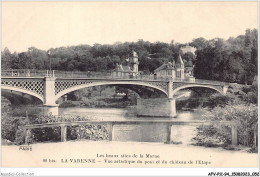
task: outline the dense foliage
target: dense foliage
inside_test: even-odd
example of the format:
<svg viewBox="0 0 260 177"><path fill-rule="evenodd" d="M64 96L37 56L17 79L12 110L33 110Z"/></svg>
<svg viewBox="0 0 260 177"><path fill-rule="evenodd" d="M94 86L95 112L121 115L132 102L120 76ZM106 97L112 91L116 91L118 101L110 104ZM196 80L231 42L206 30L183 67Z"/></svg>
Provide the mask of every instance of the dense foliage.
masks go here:
<svg viewBox="0 0 260 177"><path fill-rule="evenodd" d="M203 109L203 118L207 120L212 120L212 126L202 126L198 127L198 131L197 135L195 139L198 145L209 146L222 146L230 148L229 146L231 143L231 127L224 124L219 124L219 121L227 121L236 122L238 133L238 144L251 148L251 151L256 152L258 146L257 142L258 132L258 125L257 92L257 85L248 86L244 86L236 84L232 84L230 89L226 96L222 96L218 94L212 95L209 97L209 101L206 106L212 108L209 110Z"/></svg>
<svg viewBox="0 0 260 177"><path fill-rule="evenodd" d="M219 80L228 82L247 83L252 83L252 81L257 72L257 47L258 49L257 38L258 34L257 30L251 30L247 29L245 35L241 35L235 38L229 38L228 40L218 39L218 38L208 41L201 38L199 39L195 39L196 43L195 44L198 50L196 52L197 54L195 67L194 72L196 78L206 79L213 80Z"/></svg>
<svg viewBox="0 0 260 177"><path fill-rule="evenodd" d="M26 114L23 114L22 108L16 108L7 114L8 112L2 113L2 117L1 132L2 143L9 144L13 144L20 145L25 143L25 137L28 136L28 142L29 144L37 142L47 142L45 141L54 142L60 142L61 137L60 132L60 127L56 127L36 128L31 130L29 137L23 128L24 125L46 123L50 120L54 121L54 118L50 115L46 115L44 116L39 113L41 109L35 109L35 107L31 108L32 109L27 109ZM100 140L108 140L108 131L107 125L103 125L102 123L99 125L92 124L77 126L68 126L68 135L67 140L79 140L83 139L99 141ZM87 120L88 118L77 116L72 117L68 117L64 116L60 117L66 121L74 121Z"/></svg>
<svg viewBox="0 0 260 177"><path fill-rule="evenodd" d="M109 45L94 44L93 46L85 45L72 46L66 47L52 48L47 51L41 50L31 46L26 52L16 53L17 52L11 53L6 47L2 53L2 63L1 67L3 70L8 69L49 69L49 67L56 70L77 71L104 71L111 70L115 68L116 63L126 63L126 60L129 56L130 51L133 49L138 53L139 59L139 71L152 72L164 62L176 60L182 46L187 45L193 46L197 48L196 55L189 53L182 54L186 66L195 66L194 71L195 78L225 81L229 82L248 83L252 82L253 78L257 72L257 37L258 33L256 29L253 30L247 29L244 35L240 35L235 38L231 37L227 40L216 38L211 40L207 40L203 38L198 38L189 43L185 44L174 43L173 40L170 44L162 42L158 42L152 43L147 41L141 40L134 42L117 43Z"/></svg>
<svg viewBox="0 0 260 177"><path fill-rule="evenodd" d="M219 121L231 121L236 122L238 134L238 143L245 146L250 147L256 148L257 146L258 126L257 128L258 120L258 110L256 105L252 104L246 105L242 104L240 105L227 105L224 109L221 107L216 107L210 111L205 114L204 113L204 117L213 121L213 125L209 126L204 126L199 127L199 132L196 138L195 138L198 142L198 144L210 146L223 145L227 145L231 143L231 127L227 125L223 124L219 124Z"/></svg>

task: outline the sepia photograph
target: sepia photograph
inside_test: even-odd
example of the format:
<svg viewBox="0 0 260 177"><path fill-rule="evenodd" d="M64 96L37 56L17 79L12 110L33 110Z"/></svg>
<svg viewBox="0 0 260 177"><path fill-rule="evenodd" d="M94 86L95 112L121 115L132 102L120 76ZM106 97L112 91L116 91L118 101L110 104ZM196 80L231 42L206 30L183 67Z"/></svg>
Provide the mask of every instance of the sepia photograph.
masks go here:
<svg viewBox="0 0 260 177"><path fill-rule="evenodd" d="M214 1L168 1L164 2L134 1L123 2L59 1L45 1L15 2L1 1L1 7L1 164L1 168L7 170L0 173L4 176L37 176L47 174L46 170L36 173L25 171L9 172L9 168L30 168L55 167L64 175L66 167L75 168L130 168L173 168L169 175L175 176L174 169L180 168L183 175L196 175L187 172L186 168L226 168L220 175L220 169L204 171L203 176L259 176L258 151L258 1L232 1L228 2ZM231 171L227 168L237 168L237 171ZM253 171L245 168L256 168Z"/></svg>

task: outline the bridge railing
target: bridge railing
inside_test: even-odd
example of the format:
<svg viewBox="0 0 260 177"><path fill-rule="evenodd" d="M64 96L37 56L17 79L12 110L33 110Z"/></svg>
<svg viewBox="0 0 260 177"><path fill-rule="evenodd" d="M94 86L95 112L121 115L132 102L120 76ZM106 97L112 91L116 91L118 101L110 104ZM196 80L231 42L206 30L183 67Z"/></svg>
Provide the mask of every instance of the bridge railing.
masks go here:
<svg viewBox="0 0 260 177"><path fill-rule="evenodd" d="M172 79L173 82L177 82L192 83L203 84L216 85L220 85L225 86L223 85L228 85L227 83L219 81L208 80L196 79L193 77L185 77L187 78L179 79L181 78L176 78ZM158 78L159 80L161 79L159 78Z"/></svg>
<svg viewBox="0 0 260 177"><path fill-rule="evenodd" d="M225 86L223 85L228 85L228 83L220 81L209 80L197 79L196 78L195 83L204 84L216 85L220 85Z"/></svg>
<svg viewBox="0 0 260 177"><path fill-rule="evenodd" d="M54 76L58 78L83 78L104 79L121 79L142 80L163 81L181 82L192 83L204 84L219 85L225 86L223 85L228 85L227 83L218 81L208 80L196 79L193 77L186 77L182 79L178 78L162 77L157 77L152 74L145 74L139 73L136 75L129 75L119 76L117 77L113 75L111 71L105 72L96 72L84 71L86 72L78 71L67 71L51 70L53 71L46 70L42 70L14 69L12 70L2 70L1 72L1 76L4 77L54 77Z"/></svg>
<svg viewBox="0 0 260 177"><path fill-rule="evenodd" d="M92 72L88 71L84 72L78 71L56 71L55 69L55 77L72 78L89 78L106 79L120 79L143 80L169 80L169 78L157 78L159 79L154 78L154 75L150 74L143 74L139 73L135 75L127 75L115 76L111 71L103 72Z"/></svg>
<svg viewBox="0 0 260 177"><path fill-rule="evenodd" d="M55 77L74 78L111 78L111 73L109 72L104 73L100 72L87 72L73 71L69 71L47 70L40 70L18 69L15 69L11 70L2 70L1 72L1 76L4 77Z"/></svg>
<svg viewBox="0 0 260 177"><path fill-rule="evenodd" d="M1 76L4 77L46 77L47 75L47 71L45 70L40 70L32 69L34 70L30 69L31 70L25 69L13 69L11 70L2 70L1 72Z"/></svg>
<svg viewBox="0 0 260 177"><path fill-rule="evenodd" d="M228 126L226 127L231 127L231 141L232 145L238 145L237 123L238 122L230 121L188 121L182 121L160 120L129 120L115 121L85 120L73 121L75 120L72 121L63 121L61 122L57 121L53 121L46 123L34 124L30 124L18 127L19 129L24 131L25 144L28 144L32 138L32 134L31 130L34 129L44 128L49 127L60 127L60 135L61 139L59 139L63 142L67 141L67 128L73 126L79 126L89 125L87 126L94 125L99 125L100 128L102 126L100 125L106 126L105 131L109 135L105 137L108 139L106 140L113 141L113 135L115 132L114 130L113 132L114 126L125 124L126 125L134 125L141 126L148 123L151 124L158 124L158 123L166 125L167 139L165 141L169 143L171 140L172 131L171 133L172 126L177 125L187 125L191 126L210 125L214 124L219 125ZM79 140L80 138L82 136L79 136Z"/></svg>
<svg viewBox="0 0 260 177"><path fill-rule="evenodd" d="M112 78L111 73L111 72L107 71L109 72L92 72L88 71L84 72L80 71L61 71L55 70L55 77L66 78L101 78L105 79L108 78Z"/></svg>
<svg viewBox="0 0 260 177"><path fill-rule="evenodd" d="M115 76L111 74L113 73L109 71L105 72L101 72L83 71L69 71L51 70L53 71L45 70L37 70L19 69L15 69L11 70L2 70L1 72L1 76L4 77L55 77L53 76L60 78L89 78L108 79L129 79L148 80L168 80L168 78L165 78L155 79L153 75L146 75L139 73L137 75L133 75Z"/></svg>

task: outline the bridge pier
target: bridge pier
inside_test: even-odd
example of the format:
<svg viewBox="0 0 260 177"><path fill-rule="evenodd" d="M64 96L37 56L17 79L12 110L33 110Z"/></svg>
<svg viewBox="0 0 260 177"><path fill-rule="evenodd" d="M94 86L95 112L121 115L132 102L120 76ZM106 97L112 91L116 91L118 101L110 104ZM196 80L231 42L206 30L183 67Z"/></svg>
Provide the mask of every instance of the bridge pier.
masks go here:
<svg viewBox="0 0 260 177"><path fill-rule="evenodd" d="M138 98L137 101L137 116L157 117L176 117L176 110L175 99L171 98L150 98L146 99Z"/></svg>
<svg viewBox="0 0 260 177"><path fill-rule="evenodd" d="M45 77L44 80L44 112L45 115L50 115L50 114L54 116L58 116L58 104L56 104L55 95L55 82L56 78L54 77Z"/></svg>
<svg viewBox="0 0 260 177"><path fill-rule="evenodd" d="M227 91L229 87L230 86L225 85L224 87L223 85L223 95L226 95Z"/></svg>
<svg viewBox="0 0 260 177"><path fill-rule="evenodd" d="M47 115L51 115L56 116L60 115L58 113L58 106L44 106L43 111L44 109L44 114Z"/></svg>
<svg viewBox="0 0 260 177"><path fill-rule="evenodd" d="M56 105L55 94L55 82L56 78L54 77L45 77L44 80L44 106L51 106L55 107L59 105L57 103Z"/></svg>

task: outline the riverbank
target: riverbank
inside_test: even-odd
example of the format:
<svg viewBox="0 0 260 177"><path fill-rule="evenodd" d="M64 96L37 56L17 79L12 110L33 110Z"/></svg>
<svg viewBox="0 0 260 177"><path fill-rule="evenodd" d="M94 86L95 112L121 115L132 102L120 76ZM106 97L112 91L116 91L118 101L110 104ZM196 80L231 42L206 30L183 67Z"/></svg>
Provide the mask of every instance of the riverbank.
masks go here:
<svg viewBox="0 0 260 177"><path fill-rule="evenodd" d="M69 141L71 142L49 143L41 143L30 145L28 150L23 150L22 147L26 148L27 146L2 146L2 166L5 167L80 167L258 167L258 154L252 154L239 151L228 151L221 148L209 148L193 146L177 145L157 143L119 142L114 141L112 142L106 141L102 142L90 141L82 141L78 142ZM81 159L95 159L95 163L91 162L80 162ZM154 155L149 158L146 154ZM136 163L139 159L143 163ZM166 161L168 162L163 164L162 161ZM140 159L140 154L144 156ZM79 159L77 163L74 159ZM134 157L135 153L138 157ZM44 159L48 159L46 163ZM112 164L108 162L112 160ZM159 164L155 162L160 161ZM190 161L194 163L187 163ZM105 155L110 155L109 157Z"/></svg>

